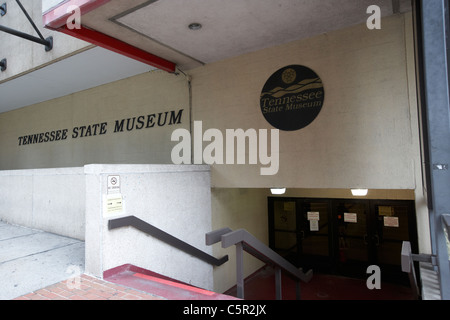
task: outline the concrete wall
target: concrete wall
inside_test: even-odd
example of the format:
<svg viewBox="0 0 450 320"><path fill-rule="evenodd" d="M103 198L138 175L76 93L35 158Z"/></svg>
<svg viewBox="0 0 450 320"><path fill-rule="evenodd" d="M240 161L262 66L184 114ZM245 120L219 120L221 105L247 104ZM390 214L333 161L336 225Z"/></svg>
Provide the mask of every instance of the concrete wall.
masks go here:
<svg viewBox="0 0 450 320"><path fill-rule="evenodd" d="M80 166L91 163L172 163L170 153L175 143L170 141L172 132L177 128L191 129L191 121L202 121L203 129L216 128L223 132L227 129L272 129L261 113L259 102L262 87L273 72L289 64L300 64L311 68L321 76L325 89L325 102L321 112L314 122L302 130L291 132L280 131L279 172L273 176L261 176L260 171L261 165L212 165L212 185L221 188L255 188L281 186L296 188L344 188L363 187L375 189L416 189L420 175L419 137L415 96L411 15L407 14L393 16L383 20L383 29L374 31L361 25L300 41L259 51L205 66L190 71L192 90L192 120L188 83L184 76L158 72L151 72L14 111L0 114L0 145L2 149L0 170L51 167L65 167ZM183 110L182 124L113 134L114 121L164 112ZM65 141L19 146L19 137L60 129L68 129L69 138ZM108 121L108 135L71 139L73 128Z"/></svg>
<svg viewBox="0 0 450 320"><path fill-rule="evenodd" d="M269 241L268 226L268 213L267 198L270 194L269 189L252 189L212 188L212 229L215 230L226 227L233 229L231 230L245 229L250 232L258 239L267 245ZM224 255L229 255L229 261L224 265L214 268L214 290L217 292L224 292L236 284L236 258L234 246L226 249L222 248L220 243L212 245L214 257L220 257ZM244 272L245 276L249 276L265 264L247 253L244 253Z"/></svg>
<svg viewBox="0 0 450 320"><path fill-rule="evenodd" d="M1 149L0 166L1 170L18 169L68 167L77 167L95 163L146 163L171 164L171 151L172 147L171 134L175 128L189 128L190 119L188 83L184 77L160 71L153 71L144 74L91 89L17 110L0 114L0 145ZM32 144L21 144L20 137L56 131L67 130L66 139ZM124 120L122 131L115 132L116 121ZM101 128L97 127L96 133L94 126L105 123L105 134L101 134ZM177 117L182 109L182 116L176 121L171 121L173 111ZM87 126L91 126L90 134L87 134ZM127 130L128 119L132 130ZM143 126L137 122L143 120ZM160 113L161 118L158 125Z"/></svg>
<svg viewBox="0 0 450 320"><path fill-rule="evenodd" d="M107 225L109 219L125 216L133 215L207 253L212 254L212 248L205 245L205 234L212 230L211 215L211 190L210 171L208 166L142 165L90 165L79 168L64 168L0 171L0 220L11 223L38 229L86 241L86 272L101 278L104 271L128 263L207 289L213 289L213 267L208 264L135 229L129 227L109 231ZM119 192L123 200L123 210L118 213L105 211L104 200L108 193L107 181L108 175L117 175L121 178Z"/></svg>
<svg viewBox="0 0 450 320"><path fill-rule="evenodd" d="M262 87L273 72L289 64L302 64L315 70L323 80L326 98L321 113L311 125L299 131L280 132L279 172L273 176L261 176L260 171L262 165L212 165L212 185L221 188L256 188L278 186L297 188L345 188L362 187L376 189L415 189L420 183L419 137L415 96L411 17L407 14L393 16L383 20L383 29L374 31L362 25L256 52L197 68L189 72L192 77L192 120L190 117L190 100L188 82L184 77L155 71L0 115L0 145L2 149L0 169L80 166L91 163L171 163L171 151L175 143L170 141L171 133L177 128L190 129L193 120L202 121L203 129L216 128L223 132L227 129L272 129L261 113L259 102ZM120 133L112 133L115 121L172 110L184 110L182 124ZM59 129L68 129L69 139L59 142L19 146L19 137ZM70 136L73 128L108 121L108 135L72 139Z"/></svg>
<svg viewBox="0 0 450 320"><path fill-rule="evenodd" d="M208 166L141 165L89 165L85 167L86 181L86 272L99 277L103 277L103 271L129 263L199 287L213 289L213 267L160 241L133 228L128 227L109 231L107 227L108 220L115 217L133 215L182 240L207 253L211 254L213 250L205 245L205 234L211 230L211 196L210 173ZM107 195L107 179L108 175L120 175L120 191L123 197L124 212L118 215L104 212L102 205L102 198Z"/></svg>
<svg viewBox="0 0 450 320"><path fill-rule="evenodd" d="M45 169L23 170L0 171L0 220L10 223L29 227L82 240L85 238L85 181L83 168L62 168L60 169Z"/></svg>
<svg viewBox="0 0 450 320"><path fill-rule="evenodd" d="M312 124L302 130L291 132L280 131L280 146L279 173L274 176L260 176L260 165L213 165L212 170L212 179L214 187L245 187L249 188L279 186L298 188L345 188L362 187L378 189L416 189L416 167L420 167L417 122L417 107L415 103L414 78L414 61L409 55L413 50L412 41L411 16L407 14L393 16L382 20L382 30L373 31L368 29L365 24L259 51L191 70L193 98L193 120L203 120L203 131L213 127L221 130L243 128L268 129L272 128L264 118L260 108L260 94L267 79L280 68L293 64L304 65L314 70L322 79L325 91L325 101L320 114Z"/></svg>

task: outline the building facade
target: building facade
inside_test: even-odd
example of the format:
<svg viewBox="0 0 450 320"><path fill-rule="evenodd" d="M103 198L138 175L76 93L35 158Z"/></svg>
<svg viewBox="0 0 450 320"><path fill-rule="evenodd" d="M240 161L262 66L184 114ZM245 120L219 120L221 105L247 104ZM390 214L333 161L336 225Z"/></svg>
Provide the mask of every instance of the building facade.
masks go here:
<svg viewBox="0 0 450 320"><path fill-rule="evenodd" d="M392 280L404 281L400 263L401 241L411 241L415 253L433 254L433 229L428 202L424 165L422 128L416 52L415 13L407 3L380 18L381 28L369 28L370 13L362 12L364 21L304 38L274 44L207 63L192 66L181 61L173 73L129 60L123 62L127 73L116 76L112 70L100 77L107 69L122 68L115 53L107 67L99 64L110 52L60 32L43 28L42 15L57 10L59 3L22 1L46 37L53 36L53 50L46 52L43 46L2 32L1 57L7 59L7 69L0 73L0 90L9 92L0 101L0 159L2 199L0 203L0 220L37 227L88 241L99 241L86 233L95 214L86 209L108 194L106 176L121 176L122 215L143 215L154 223L217 257L227 254L234 260L234 250L204 246L202 234L219 228L245 229L298 266L361 277L369 264L381 265ZM152 197L151 169L142 169L139 165L194 166L208 166L209 178L182 177L160 195L166 201L155 206L135 194ZM139 258L126 256L142 266L222 293L235 284L235 266L232 262L203 271L211 279L203 283L193 271L187 272L156 266L151 258L140 263ZM189 208L179 213L173 204L181 205L174 186L181 183L187 186L192 182L193 195L203 191L201 215ZM8 13L0 19L0 24L33 33L14 1L7 0ZM248 276L264 265L249 256L244 272ZM79 56L82 70L61 67L64 62L74 61ZM96 182L102 187L94 201L88 192ZM269 190L274 187L287 188L285 195L273 196ZM353 196L350 189L369 189L366 197ZM102 268L94 263L90 273L101 276ZM290 128L291 123L306 117L302 127ZM98 68L87 61L100 56ZM196 189L196 179L210 187ZM34 93L34 85L45 90L45 94ZM110 239L116 248L126 242ZM70 219L72 227L68 228L61 220ZM103 268L116 267L112 261ZM91 164L112 165L98 168ZM183 204L192 203L188 195ZM145 213L157 207L159 212ZM181 187L179 193L190 192ZM85 184L85 177L94 184ZM137 166L124 169L122 165Z"/></svg>

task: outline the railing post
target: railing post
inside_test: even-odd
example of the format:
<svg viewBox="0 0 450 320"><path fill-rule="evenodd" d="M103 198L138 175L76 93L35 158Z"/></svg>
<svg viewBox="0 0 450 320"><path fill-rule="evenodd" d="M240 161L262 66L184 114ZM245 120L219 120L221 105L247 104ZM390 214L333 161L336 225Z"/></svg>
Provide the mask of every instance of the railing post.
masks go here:
<svg viewBox="0 0 450 320"><path fill-rule="evenodd" d="M275 269L275 282L276 296L276 300L282 300L282 287L281 268L277 267Z"/></svg>
<svg viewBox="0 0 450 320"><path fill-rule="evenodd" d="M274 265L277 271L276 279L278 286L277 298L281 299L281 272L282 270L297 279L308 283L312 277L312 270L310 270L305 274L302 269L298 269L260 241L243 229L241 229L236 231L223 234L224 230L215 231L209 234L207 241L207 243L215 243L220 235L222 243L222 248L227 248L233 245L236 245L237 281L237 292L238 298L244 299L243 256L243 250L255 257L271 265ZM298 299L300 295L300 289L298 285L297 292Z"/></svg>
<svg viewBox="0 0 450 320"><path fill-rule="evenodd" d="M237 297L241 299L244 299L244 275L243 246L242 242L240 242L236 244L236 266L237 292Z"/></svg>
<svg viewBox="0 0 450 320"><path fill-rule="evenodd" d="M296 283L296 299L299 300L301 299L300 282L297 278Z"/></svg>

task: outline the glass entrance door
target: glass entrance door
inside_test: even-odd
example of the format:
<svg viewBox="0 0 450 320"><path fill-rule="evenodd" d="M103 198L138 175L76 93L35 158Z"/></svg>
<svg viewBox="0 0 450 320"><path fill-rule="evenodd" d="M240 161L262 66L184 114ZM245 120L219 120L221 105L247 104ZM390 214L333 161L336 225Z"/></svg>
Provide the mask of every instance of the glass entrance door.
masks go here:
<svg viewBox="0 0 450 320"><path fill-rule="evenodd" d="M272 210L270 210L270 216L269 223L271 232L270 233L270 247L287 260L297 266L300 252L299 247L299 240L301 237L301 228L298 228L297 220L297 205L295 199L271 199L269 206Z"/></svg>
<svg viewBox="0 0 450 320"><path fill-rule="evenodd" d="M330 222L331 213L330 202L325 200L312 200L304 199L299 203L300 207L301 233L300 249L302 254L300 264L306 270L311 269L327 271L331 271L332 267L331 250L331 241L332 225Z"/></svg>
<svg viewBox="0 0 450 320"><path fill-rule="evenodd" d="M335 218L337 222L337 237L336 241L338 250L337 257L337 265L339 273L346 275L350 275L359 277L364 276L367 266L374 261L373 251L375 238L372 233L370 221L370 209L366 201L345 200L334 201L334 206L333 206Z"/></svg>
<svg viewBox="0 0 450 320"><path fill-rule="evenodd" d="M408 284L407 274L401 271L401 249L403 241L411 241L413 252L417 252L417 228L415 224L414 201L367 200L345 199L325 199L281 198L269 197L269 246L293 264L306 270L311 269L318 271L336 273L352 277L367 278L367 268L371 265L378 265L381 269L383 280Z"/></svg>
<svg viewBox="0 0 450 320"><path fill-rule="evenodd" d="M331 262L330 253L330 238L329 236L331 228L330 219L330 205L329 201L284 198L280 199L269 198L269 224L270 230L269 237L270 247L284 258L298 267L302 267L306 270L313 268L317 269L319 268L329 270Z"/></svg>
<svg viewBox="0 0 450 320"><path fill-rule="evenodd" d="M407 284L409 280L407 274L401 271L401 250L403 241L410 241L416 250L415 224L413 203L408 201L402 201L336 200L334 204L334 213L337 217L338 256L337 263L338 269L341 274L359 277L367 277L366 270L369 265L378 265L382 272L383 279L387 281Z"/></svg>
<svg viewBox="0 0 450 320"><path fill-rule="evenodd" d="M378 202L372 202L372 211L374 215L374 221L376 237L375 247L376 263L382 270L384 278L390 280L391 282L408 283L409 281L406 273L401 273L401 259L399 253L401 250L403 241L411 241L413 253L418 251L413 230L416 230L415 219L411 214L414 210L410 202L382 201Z"/></svg>

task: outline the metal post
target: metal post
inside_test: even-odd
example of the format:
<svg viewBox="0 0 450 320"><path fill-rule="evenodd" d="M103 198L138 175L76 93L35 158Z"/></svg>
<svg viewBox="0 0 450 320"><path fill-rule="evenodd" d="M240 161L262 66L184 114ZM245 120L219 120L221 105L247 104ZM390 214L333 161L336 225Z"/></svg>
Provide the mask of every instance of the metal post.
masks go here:
<svg viewBox="0 0 450 320"><path fill-rule="evenodd" d="M448 0L420 0L422 24L424 75L424 79L429 151L430 161L427 168L430 172L432 203L430 211L430 220L432 234L433 248L436 252L442 300L450 300L450 270L446 239L442 221L442 214L450 212L450 198L448 194L450 187L450 151L448 147L450 139L449 76L447 49L446 39L448 34L448 17L446 13Z"/></svg>
<svg viewBox="0 0 450 320"><path fill-rule="evenodd" d="M298 279L296 282L296 299L299 300L301 299L300 281Z"/></svg>
<svg viewBox="0 0 450 320"><path fill-rule="evenodd" d="M237 297L241 299L244 299L244 275L243 246L242 242L236 244L236 270L237 290Z"/></svg>
<svg viewBox="0 0 450 320"><path fill-rule="evenodd" d="M17 3L34 29L39 36L42 40L45 40L42 34L26 10L19 0L16 0Z"/></svg>
<svg viewBox="0 0 450 320"><path fill-rule="evenodd" d="M275 282L276 296L276 300L282 300L282 286L281 269L278 267L276 267L275 270Z"/></svg>
<svg viewBox="0 0 450 320"><path fill-rule="evenodd" d="M32 26L39 36L39 38L16 30L11 28L0 25L0 31L1 31L23 38L45 46L45 51L51 51L53 47L53 38L49 37L45 39L40 31L24 7L19 0L15 0L21 9ZM6 12L6 3L0 7L2 17Z"/></svg>

